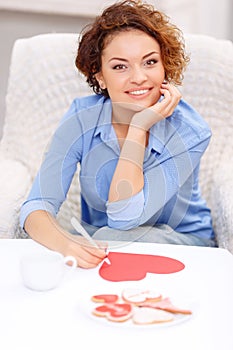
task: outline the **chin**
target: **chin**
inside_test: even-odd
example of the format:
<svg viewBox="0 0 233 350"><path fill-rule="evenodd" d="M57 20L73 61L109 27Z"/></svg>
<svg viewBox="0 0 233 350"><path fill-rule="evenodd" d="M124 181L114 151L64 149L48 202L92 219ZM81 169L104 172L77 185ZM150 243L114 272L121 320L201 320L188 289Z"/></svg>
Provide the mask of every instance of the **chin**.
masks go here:
<svg viewBox="0 0 233 350"><path fill-rule="evenodd" d="M151 107L159 101L160 97L160 94L159 96L155 96L157 97L152 99L154 100L148 100L135 101L133 104L132 102L128 104L128 108L136 112L139 112L143 110L144 109Z"/></svg>
<svg viewBox="0 0 233 350"><path fill-rule="evenodd" d="M113 102L113 105L117 108L129 110L136 112L142 111L144 109L148 107L142 103L125 102Z"/></svg>
<svg viewBox="0 0 233 350"><path fill-rule="evenodd" d="M131 104L131 106L129 106L129 109L133 110L135 112L139 112L143 110L152 106L154 104L144 103L142 102L138 103L138 102L134 104Z"/></svg>

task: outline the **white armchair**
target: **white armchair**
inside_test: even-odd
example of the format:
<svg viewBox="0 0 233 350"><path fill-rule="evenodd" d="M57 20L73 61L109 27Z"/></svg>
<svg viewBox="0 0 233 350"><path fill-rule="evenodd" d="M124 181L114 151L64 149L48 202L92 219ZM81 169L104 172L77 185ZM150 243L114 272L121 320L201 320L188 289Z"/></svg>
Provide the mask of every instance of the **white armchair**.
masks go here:
<svg viewBox="0 0 233 350"><path fill-rule="evenodd" d="M26 237L19 227L19 212L21 204L26 197L34 177L39 167L43 154L51 135L63 114L68 108L73 98L92 93L81 75L77 72L74 63L78 42L78 34L45 34L17 40L13 48L6 101L6 114L3 135L0 146L0 237L10 237L15 238ZM213 136L209 147L202 160L200 178L203 195L212 211L213 222L219 246L227 249L233 253L233 164L232 160L233 144L233 100L232 96L233 86L233 47L232 42L206 36L189 34L185 37L188 51L191 55L191 62L185 74L184 84L181 89L184 98L195 107L208 122L212 130ZM79 185L77 172L66 200L58 216L61 223L68 229L71 215L80 213Z"/></svg>

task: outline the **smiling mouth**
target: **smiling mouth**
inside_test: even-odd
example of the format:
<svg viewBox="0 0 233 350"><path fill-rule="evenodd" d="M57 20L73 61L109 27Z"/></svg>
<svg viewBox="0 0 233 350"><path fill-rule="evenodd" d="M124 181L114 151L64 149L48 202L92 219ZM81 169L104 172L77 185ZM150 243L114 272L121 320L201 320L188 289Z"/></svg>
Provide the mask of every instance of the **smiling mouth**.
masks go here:
<svg viewBox="0 0 233 350"><path fill-rule="evenodd" d="M129 91L128 94L136 96L138 96L146 94L149 90L150 89L143 89L139 90Z"/></svg>

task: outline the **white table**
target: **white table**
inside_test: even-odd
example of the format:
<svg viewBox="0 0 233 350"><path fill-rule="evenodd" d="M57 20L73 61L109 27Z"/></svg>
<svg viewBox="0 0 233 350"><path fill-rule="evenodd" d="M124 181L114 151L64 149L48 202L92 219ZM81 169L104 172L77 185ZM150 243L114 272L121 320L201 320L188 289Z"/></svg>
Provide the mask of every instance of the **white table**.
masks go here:
<svg viewBox="0 0 233 350"><path fill-rule="evenodd" d="M115 251L153 254L166 256L180 260L185 264L185 269L177 273L164 275L149 274L143 281L119 282L110 282L101 278L98 273L98 268L88 270L77 268L72 275L68 276L58 288L48 292L34 292L24 287L22 283L19 267L20 258L26 252L45 248L31 240L15 240L1 239L0 244L0 349L7 350L46 350L65 349L69 350L88 349L141 349L166 350L170 349L183 350L233 350L233 256L226 250L215 248L192 247L139 243L135 243L119 246ZM193 317L187 321L180 324L168 327L146 328L134 326L129 327L116 325L109 322L96 321L82 310L83 301L90 294L95 294L100 291L115 292L127 287L140 287L143 286L154 287L169 296L174 296L178 295L196 302L196 307Z"/></svg>

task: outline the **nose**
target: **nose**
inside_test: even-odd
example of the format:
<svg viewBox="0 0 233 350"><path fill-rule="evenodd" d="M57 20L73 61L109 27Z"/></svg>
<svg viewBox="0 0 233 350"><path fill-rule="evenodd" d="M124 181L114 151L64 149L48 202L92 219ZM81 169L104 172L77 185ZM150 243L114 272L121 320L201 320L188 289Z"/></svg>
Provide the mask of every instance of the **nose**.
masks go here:
<svg viewBox="0 0 233 350"><path fill-rule="evenodd" d="M132 69L131 67L130 78L130 82L133 83L137 84L138 85L142 84L147 78L145 72L142 67L133 67Z"/></svg>

